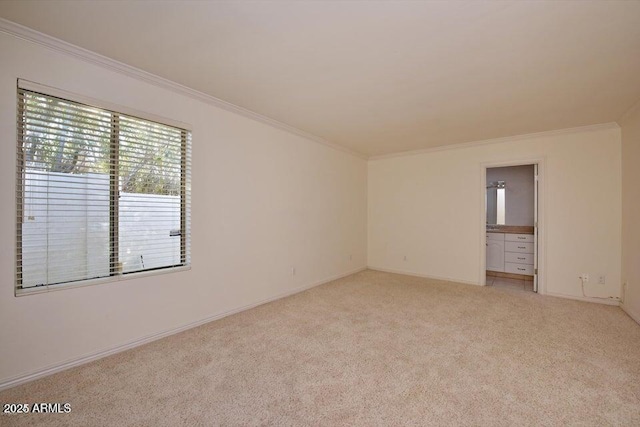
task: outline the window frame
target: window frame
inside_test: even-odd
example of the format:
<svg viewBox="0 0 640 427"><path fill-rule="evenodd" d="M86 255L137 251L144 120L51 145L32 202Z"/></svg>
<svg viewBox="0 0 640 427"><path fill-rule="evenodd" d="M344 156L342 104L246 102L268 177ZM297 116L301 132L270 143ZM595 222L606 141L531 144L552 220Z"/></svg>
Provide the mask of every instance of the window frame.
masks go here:
<svg viewBox="0 0 640 427"><path fill-rule="evenodd" d="M16 237L14 249L15 253L14 263L15 269L14 296L21 296L95 285L158 275L187 271L191 269L191 139L192 127L185 123L63 90L18 78L16 91L17 99L15 117L17 118L16 133L16 172L15 176L16 202ZM108 248L110 264L118 257L118 229L119 193L117 168L119 143L112 143L119 140L117 121L122 115L180 129L181 140L180 151L181 155L180 186L180 230L181 234L180 251L180 264L152 269L124 273L116 268L110 268L109 276L22 288L22 225L24 221L25 157L20 155L23 147L24 123L20 109L20 91L28 91L103 110L111 114L110 145L116 149L110 149L109 157L111 166L116 168L109 173L110 190L109 203L110 207L109 242Z"/></svg>

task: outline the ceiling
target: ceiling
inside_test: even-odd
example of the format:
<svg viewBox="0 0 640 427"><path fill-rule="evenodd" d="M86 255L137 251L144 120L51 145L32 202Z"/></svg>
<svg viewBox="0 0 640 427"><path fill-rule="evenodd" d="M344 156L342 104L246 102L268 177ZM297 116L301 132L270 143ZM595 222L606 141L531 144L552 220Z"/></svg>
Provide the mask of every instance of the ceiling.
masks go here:
<svg viewBox="0 0 640 427"><path fill-rule="evenodd" d="M39 31L179 83L289 125L368 156L380 155L472 141L616 121L640 99L640 2L486 1L417 2L389 1L317 2L277 1L267 2L147 1L4 1L0 1L0 16Z"/></svg>

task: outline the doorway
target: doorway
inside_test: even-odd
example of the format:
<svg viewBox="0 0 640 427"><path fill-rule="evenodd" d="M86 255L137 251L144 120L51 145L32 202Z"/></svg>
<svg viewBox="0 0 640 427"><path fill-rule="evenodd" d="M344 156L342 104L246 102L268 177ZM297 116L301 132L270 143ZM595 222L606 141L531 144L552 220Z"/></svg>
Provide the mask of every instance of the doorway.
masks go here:
<svg viewBox="0 0 640 427"><path fill-rule="evenodd" d="M484 165L483 170L484 213L483 218L483 251L484 269L481 281L488 286L530 292L539 292L539 258L538 253L539 219L539 162L527 162L526 163L499 165Z"/></svg>

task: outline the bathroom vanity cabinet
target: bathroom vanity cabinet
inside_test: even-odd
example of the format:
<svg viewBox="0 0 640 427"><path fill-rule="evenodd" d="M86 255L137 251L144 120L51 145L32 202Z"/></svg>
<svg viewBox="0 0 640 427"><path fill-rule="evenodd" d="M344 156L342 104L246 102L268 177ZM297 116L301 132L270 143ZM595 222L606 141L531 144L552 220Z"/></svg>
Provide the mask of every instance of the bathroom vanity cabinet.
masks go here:
<svg viewBox="0 0 640 427"><path fill-rule="evenodd" d="M486 233L486 270L491 271L533 276L534 272L534 236L530 234L498 233Z"/></svg>

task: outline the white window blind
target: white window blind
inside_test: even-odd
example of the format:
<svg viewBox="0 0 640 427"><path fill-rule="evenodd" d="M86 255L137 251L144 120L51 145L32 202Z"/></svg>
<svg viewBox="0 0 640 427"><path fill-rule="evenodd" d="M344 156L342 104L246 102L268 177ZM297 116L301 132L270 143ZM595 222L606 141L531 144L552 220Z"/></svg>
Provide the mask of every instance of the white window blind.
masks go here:
<svg viewBox="0 0 640 427"><path fill-rule="evenodd" d="M132 273L190 266L190 131L18 87L17 158L17 217L16 282L17 292L102 278L115 278Z"/></svg>

